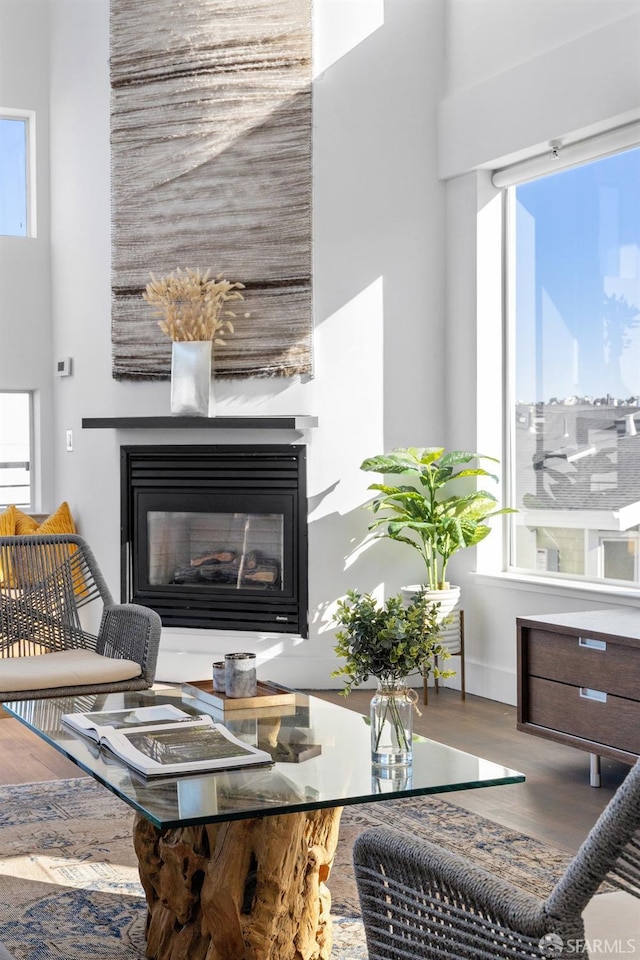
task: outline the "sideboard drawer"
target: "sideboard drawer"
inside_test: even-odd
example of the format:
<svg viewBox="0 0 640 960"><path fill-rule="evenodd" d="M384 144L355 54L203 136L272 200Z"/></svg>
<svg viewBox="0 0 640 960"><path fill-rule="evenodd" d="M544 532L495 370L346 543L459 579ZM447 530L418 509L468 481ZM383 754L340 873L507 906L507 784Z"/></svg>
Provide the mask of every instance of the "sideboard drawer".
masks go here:
<svg viewBox="0 0 640 960"><path fill-rule="evenodd" d="M640 666L640 651L636 648L609 640L594 639L587 634L582 636L555 633L538 629L530 629L528 633L527 653L527 671L529 675L553 680L575 686L593 688L622 697L636 699L640 697L638 670Z"/></svg>
<svg viewBox="0 0 640 960"><path fill-rule="evenodd" d="M640 755L640 701L604 694L605 700L598 699L599 685L593 690L530 676L528 691L528 722L556 731L594 742L594 752L597 744L606 744L614 748Z"/></svg>

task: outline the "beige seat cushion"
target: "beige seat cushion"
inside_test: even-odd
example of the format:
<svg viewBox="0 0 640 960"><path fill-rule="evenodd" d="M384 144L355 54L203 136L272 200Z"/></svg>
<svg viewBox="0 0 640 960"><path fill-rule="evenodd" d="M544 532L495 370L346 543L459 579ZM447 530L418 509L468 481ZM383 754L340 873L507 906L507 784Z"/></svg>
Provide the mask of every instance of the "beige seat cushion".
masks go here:
<svg viewBox="0 0 640 960"><path fill-rule="evenodd" d="M89 650L67 650L41 655L0 659L0 691L9 692L112 682L127 680L141 675L141 665L126 659L119 659L103 656Z"/></svg>
<svg viewBox="0 0 640 960"><path fill-rule="evenodd" d="M636 955L640 956L640 900L624 891L618 890L596 895L589 903L583 914L587 946L590 956L595 957L602 955L614 960Z"/></svg>

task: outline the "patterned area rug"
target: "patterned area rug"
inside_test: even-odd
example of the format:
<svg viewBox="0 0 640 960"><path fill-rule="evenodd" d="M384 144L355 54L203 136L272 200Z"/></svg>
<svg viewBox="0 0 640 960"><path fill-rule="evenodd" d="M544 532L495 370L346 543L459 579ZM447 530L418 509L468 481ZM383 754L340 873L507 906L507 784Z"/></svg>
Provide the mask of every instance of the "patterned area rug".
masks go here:
<svg viewBox="0 0 640 960"><path fill-rule="evenodd" d="M0 941L20 960L144 960L145 901L138 877L131 837L133 811L91 779L81 778L0 788ZM461 809L439 797L425 797L345 807L338 853L330 881L334 917L334 957L338 960L365 960L367 956L351 864L351 846L356 835L368 826L381 824L426 837L472 857L491 872L498 872L523 889L543 895L567 863L567 855Z"/></svg>

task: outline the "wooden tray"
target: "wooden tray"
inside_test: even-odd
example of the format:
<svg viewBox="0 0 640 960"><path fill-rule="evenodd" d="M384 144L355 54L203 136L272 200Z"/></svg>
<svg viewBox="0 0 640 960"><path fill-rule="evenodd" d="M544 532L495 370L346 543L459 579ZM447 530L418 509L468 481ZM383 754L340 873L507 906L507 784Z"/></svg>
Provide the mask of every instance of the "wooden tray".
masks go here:
<svg viewBox="0 0 640 960"><path fill-rule="evenodd" d="M213 690L213 680L198 680L200 681L183 682L181 691L216 707L226 712L237 710L258 709L266 707L295 705L295 692L286 690L268 682L258 681L256 696L247 698L235 698L227 697L224 693Z"/></svg>
<svg viewBox="0 0 640 960"><path fill-rule="evenodd" d="M278 742L275 747L267 741L259 740L259 747L269 753L275 762L294 763L300 763L322 754L322 746L318 744L297 743L291 744L287 744Z"/></svg>

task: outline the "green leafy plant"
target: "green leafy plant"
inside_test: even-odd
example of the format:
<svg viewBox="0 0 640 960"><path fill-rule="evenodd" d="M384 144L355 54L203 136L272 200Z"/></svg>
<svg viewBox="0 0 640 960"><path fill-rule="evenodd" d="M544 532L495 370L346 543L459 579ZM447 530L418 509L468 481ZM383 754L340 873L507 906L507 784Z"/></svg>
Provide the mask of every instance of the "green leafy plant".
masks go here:
<svg viewBox="0 0 640 960"><path fill-rule="evenodd" d="M486 522L489 518L515 511L510 508L497 509L497 498L486 490L465 491L454 487L464 478L481 477L497 482L499 478L478 465L480 461L487 460L498 463L495 458L463 451L446 452L444 447L410 447L395 449L390 453L367 458L361 465L361 470L386 474L404 475L414 480L411 484L394 486L383 483L370 484L369 489L381 493L368 505L377 516L369 526L369 530L382 531L377 535L410 545L420 554L426 569L425 587L430 590L447 589L447 566L451 557L459 550L480 543L492 530ZM467 466L474 461L478 463L475 467Z"/></svg>
<svg viewBox="0 0 640 960"><path fill-rule="evenodd" d="M332 677L345 677L345 688L341 693L346 696L354 686L358 686L372 676L384 683L400 680L415 672L442 677L451 677L455 671L441 669L435 665L436 656L441 661L448 659L451 654L440 644L440 625L437 618L439 604L431 604L422 594L418 594L406 605L402 595L390 597L382 606L370 595L351 590L347 592L347 599L338 601L334 622L342 628L336 634L335 653L345 661L341 667L333 672Z"/></svg>

